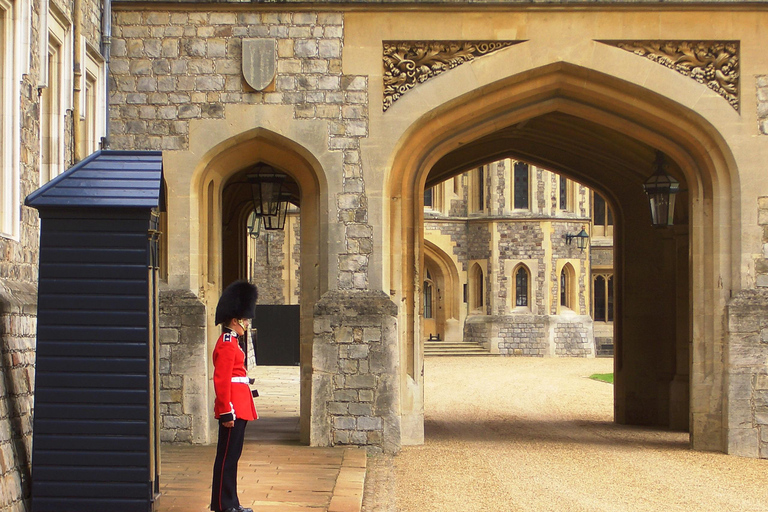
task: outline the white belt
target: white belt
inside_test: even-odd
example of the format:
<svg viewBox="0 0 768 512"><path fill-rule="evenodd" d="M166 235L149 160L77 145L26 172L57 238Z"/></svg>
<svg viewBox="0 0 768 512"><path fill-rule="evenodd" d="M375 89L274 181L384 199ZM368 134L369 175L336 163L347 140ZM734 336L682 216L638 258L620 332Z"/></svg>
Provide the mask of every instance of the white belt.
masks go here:
<svg viewBox="0 0 768 512"><path fill-rule="evenodd" d="M249 378L247 377L232 377L231 380L231 382L236 383L242 383L249 384Z"/></svg>

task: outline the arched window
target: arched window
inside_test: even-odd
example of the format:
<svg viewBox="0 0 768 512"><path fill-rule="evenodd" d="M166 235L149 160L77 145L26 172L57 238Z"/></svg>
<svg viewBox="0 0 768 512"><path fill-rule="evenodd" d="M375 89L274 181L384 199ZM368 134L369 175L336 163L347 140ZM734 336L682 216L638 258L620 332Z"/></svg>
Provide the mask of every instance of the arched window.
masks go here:
<svg viewBox="0 0 768 512"><path fill-rule="evenodd" d="M572 266L567 262L563 267L560 274L560 306L572 309L575 307L573 295L574 278L574 271Z"/></svg>
<svg viewBox="0 0 768 512"><path fill-rule="evenodd" d="M423 288L423 315L425 319L429 319L433 318L432 290L433 290L431 281L424 281Z"/></svg>
<svg viewBox="0 0 768 512"><path fill-rule="evenodd" d="M513 200L515 209L529 209L529 165L523 162L516 162L514 165L514 196Z"/></svg>
<svg viewBox="0 0 768 512"><path fill-rule="evenodd" d="M470 306L472 310L481 310L484 305L484 276L482 268L477 263L472 267L470 283L471 289Z"/></svg>
<svg viewBox="0 0 768 512"><path fill-rule="evenodd" d="M574 207L572 196L573 182L563 176L559 176L558 183L558 206L561 211L573 211Z"/></svg>
<svg viewBox="0 0 768 512"><path fill-rule="evenodd" d="M521 306L525 307L528 306L528 284L529 278L527 269L523 266L520 266L515 273L516 293L515 291L516 302L516 306Z"/></svg>

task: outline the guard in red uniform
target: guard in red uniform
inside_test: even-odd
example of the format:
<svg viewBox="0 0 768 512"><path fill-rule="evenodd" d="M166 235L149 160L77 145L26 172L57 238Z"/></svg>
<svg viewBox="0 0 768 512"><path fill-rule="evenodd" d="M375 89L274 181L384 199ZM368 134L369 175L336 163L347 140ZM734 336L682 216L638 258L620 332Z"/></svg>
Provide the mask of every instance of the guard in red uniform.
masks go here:
<svg viewBox="0 0 768 512"><path fill-rule="evenodd" d="M246 355L239 343L254 316L257 291L255 286L244 281L236 281L227 287L222 294L216 309L215 322L223 325L223 331L216 344L213 353L215 399L214 413L219 422L217 453L213 470L211 510L217 512L253 512L251 508L241 507L237 494L237 468L243 445L245 429L247 422L258 418L249 384L245 364Z"/></svg>

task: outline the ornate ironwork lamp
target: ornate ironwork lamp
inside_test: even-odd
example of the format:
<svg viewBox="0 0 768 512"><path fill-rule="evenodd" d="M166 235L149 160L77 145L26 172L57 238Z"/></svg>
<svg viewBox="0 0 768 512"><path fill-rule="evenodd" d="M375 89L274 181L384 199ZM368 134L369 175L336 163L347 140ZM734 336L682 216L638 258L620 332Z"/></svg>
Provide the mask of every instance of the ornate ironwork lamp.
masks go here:
<svg viewBox="0 0 768 512"><path fill-rule="evenodd" d="M652 222L654 227L664 227L673 225L673 218L676 194L680 191L680 184L675 178L665 172L666 165L664 155L661 151L657 151L654 165L655 171L653 175L644 182L643 186L645 191L648 196Z"/></svg>
<svg viewBox="0 0 768 512"><path fill-rule="evenodd" d="M286 175L275 172L273 168L267 165L263 165L258 168L259 171L268 170L268 172L262 172L247 175L247 179L251 186L255 217L259 219L265 230L283 230L285 223L289 195L284 189ZM253 232L249 227L249 234Z"/></svg>
<svg viewBox="0 0 768 512"><path fill-rule="evenodd" d="M567 245L570 245L575 238L576 242L576 245L582 252L586 249L589 237L583 226L579 233L575 234L566 234L565 236Z"/></svg>

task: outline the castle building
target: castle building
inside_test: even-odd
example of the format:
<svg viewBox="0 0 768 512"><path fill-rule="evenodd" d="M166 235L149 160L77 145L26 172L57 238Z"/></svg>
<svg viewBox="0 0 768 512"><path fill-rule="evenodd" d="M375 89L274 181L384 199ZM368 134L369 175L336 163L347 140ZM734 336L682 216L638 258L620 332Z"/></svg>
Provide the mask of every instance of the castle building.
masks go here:
<svg viewBox="0 0 768 512"><path fill-rule="evenodd" d="M161 151L163 171L156 402L163 442L209 443L213 435L210 351L217 332L212 315L221 290L236 278L262 280L263 305L294 307L301 375L301 440L313 446L356 445L393 452L424 440L424 343L429 339L476 341L501 355L594 356L614 348L614 421L624 424L660 426L689 432L692 449L768 458L768 314L768 98L768 61L764 34L768 13L761 2L718 1L566 2L284 2L108 0L0 0L0 300L2 372L0 397L0 510L27 511L33 429L40 232L46 233L35 210L23 205L26 197L99 149ZM294 209L281 232L249 234L254 179L267 167L284 179L286 200ZM672 193L648 196L643 185L663 182ZM62 364L60 380L73 384L69 365ZM589 242L582 252L575 237L583 229Z"/></svg>
<svg viewBox="0 0 768 512"><path fill-rule="evenodd" d="M595 356L602 346L602 354L610 354L612 343L612 239L610 210L599 195L567 178L523 162L507 159L491 163L433 186L425 192L424 261L422 296L422 338L474 342L495 354L537 356ZM581 250L576 236L583 230L589 241ZM593 267L593 255L600 262Z"/></svg>

